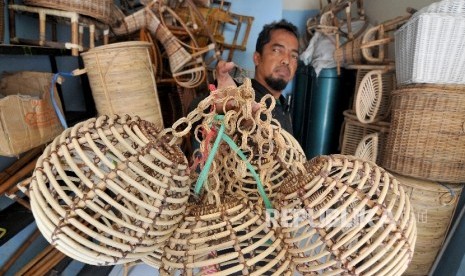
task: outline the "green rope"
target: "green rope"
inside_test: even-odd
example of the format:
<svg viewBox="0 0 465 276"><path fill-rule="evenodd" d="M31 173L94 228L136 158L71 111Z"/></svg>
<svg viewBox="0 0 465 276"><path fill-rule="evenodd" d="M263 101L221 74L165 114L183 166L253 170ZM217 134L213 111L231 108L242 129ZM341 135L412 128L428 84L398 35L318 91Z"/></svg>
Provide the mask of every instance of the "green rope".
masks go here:
<svg viewBox="0 0 465 276"><path fill-rule="evenodd" d="M224 140L239 156L246 164L246 168L247 167L251 173L257 184L259 194L263 198L266 209L272 209L272 204L267 196L263 186L259 177L255 170L248 160L244 154L235 143L228 135L224 133L225 128L223 123L221 123L221 126L205 165L200 174L195 187L195 193L198 195L203 185L206 180L209 170L213 161L214 156L216 153L220 144L221 140ZM220 120L224 120L224 115L216 115L214 119Z"/></svg>

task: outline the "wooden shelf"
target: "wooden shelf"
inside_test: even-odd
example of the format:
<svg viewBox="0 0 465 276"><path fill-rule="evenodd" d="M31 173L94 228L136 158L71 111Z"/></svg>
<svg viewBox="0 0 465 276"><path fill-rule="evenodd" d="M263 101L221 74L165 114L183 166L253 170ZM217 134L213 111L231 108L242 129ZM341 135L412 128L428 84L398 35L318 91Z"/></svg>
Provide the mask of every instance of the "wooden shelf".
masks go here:
<svg viewBox="0 0 465 276"><path fill-rule="evenodd" d="M14 45L2 44L0 47L0 55L37 55L60 56L71 56L71 50L67 49L63 49L47 47L36 46L26 45Z"/></svg>

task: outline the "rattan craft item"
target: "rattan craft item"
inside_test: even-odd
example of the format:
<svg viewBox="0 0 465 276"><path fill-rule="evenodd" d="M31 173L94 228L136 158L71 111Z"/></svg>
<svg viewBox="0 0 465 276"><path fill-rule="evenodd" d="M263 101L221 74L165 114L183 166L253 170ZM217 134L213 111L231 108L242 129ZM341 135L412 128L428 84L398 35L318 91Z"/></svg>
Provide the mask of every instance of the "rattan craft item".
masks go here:
<svg viewBox="0 0 465 276"><path fill-rule="evenodd" d="M453 218L461 193L463 189L463 185L448 184L448 185L430 181L422 180L393 173L394 177L398 180L408 196L417 220L417 239L413 258L408 268L404 274L412 276L428 275L438 254L442 247Z"/></svg>
<svg viewBox="0 0 465 276"><path fill-rule="evenodd" d="M416 222L407 195L394 177L376 164L349 156L332 155L315 157L306 164L306 170L297 173L281 186L277 208L282 215L285 210L288 216L280 218L282 222L289 223L283 230L287 243L292 247L288 250L293 257L293 262L301 273L314 275L318 274L327 275L401 275L406 269L413 255L416 237Z"/></svg>
<svg viewBox="0 0 465 276"><path fill-rule="evenodd" d="M388 117L390 109L390 101L391 93L395 85L394 73L393 71L375 70L371 70L365 74L361 80L355 95L354 107L356 115L359 121L363 123L370 123L386 119Z"/></svg>
<svg viewBox="0 0 465 276"><path fill-rule="evenodd" d="M353 111L349 110L343 111L344 118L344 122L342 127L341 136L341 154L350 155L355 155L357 149L362 141L366 136L374 133L378 133L378 139L376 163L381 165L385 152L385 148L386 142L390 127L390 123L382 121L368 124L361 123L357 118Z"/></svg>
<svg viewBox="0 0 465 276"><path fill-rule="evenodd" d="M162 138L156 139L158 133L153 124L136 118L132 119L128 116L120 117L115 115L110 117L104 116L87 120L67 129L48 146L37 162L29 192L32 210L38 227L47 240L68 256L85 263L95 265L110 265L135 261L158 249L169 239L183 217L189 193L187 166L186 158L177 146L169 146Z"/></svg>
<svg viewBox="0 0 465 276"><path fill-rule="evenodd" d="M245 198L239 198L229 195L227 199L217 204L203 204L190 206L184 221L176 231L170 241L169 245L165 247L160 271L160 275L172 275L178 271L185 275L293 275L290 265L290 257L287 253L288 246L284 243L282 233L272 225L266 222L265 210L260 206L252 204Z"/></svg>
<svg viewBox="0 0 465 276"><path fill-rule="evenodd" d="M37 6L49 8L74 12L94 18L106 23L110 23L112 19L110 18L111 12L111 6L114 1L108 0L23 0L24 4L33 6Z"/></svg>
<svg viewBox="0 0 465 276"><path fill-rule="evenodd" d="M465 97L465 85L443 85L417 84L415 85L403 86L394 91L392 95L391 124L391 129L386 142L386 151L382 164L386 169L391 170L400 174L433 181L460 183L465 181Z"/></svg>
<svg viewBox="0 0 465 276"><path fill-rule="evenodd" d="M358 158L376 163L376 162L378 155L379 134L375 132L367 135L363 137L356 149L354 156Z"/></svg>
<svg viewBox="0 0 465 276"><path fill-rule="evenodd" d="M162 129L163 121L150 55L150 44L146 42L136 41L128 41L99 46L82 54L87 73L92 90L92 93L99 115L126 114L139 116L145 120L152 122Z"/></svg>

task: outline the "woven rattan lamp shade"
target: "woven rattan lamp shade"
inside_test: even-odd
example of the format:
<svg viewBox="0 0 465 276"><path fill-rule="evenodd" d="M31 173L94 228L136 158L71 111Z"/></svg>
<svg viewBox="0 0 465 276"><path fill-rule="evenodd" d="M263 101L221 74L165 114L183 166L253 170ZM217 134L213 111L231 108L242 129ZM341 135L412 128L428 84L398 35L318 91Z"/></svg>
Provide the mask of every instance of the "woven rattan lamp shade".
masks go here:
<svg viewBox="0 0 465 276"><path fill-rule="evenodd" d="M244 197L240 198L229 194L221 204L202 204L190 207L184 221L170 239L169 244L165 247L162 259L163 267L160 271L162 275L171 275L177 270L183 275L208 275L216 273L215 275L292 275L292 271L289 266L291 257L287 254L287 247L284 243L283 237L280 231L265 222L265 210L257 204L253 204Z"/></svg>
<svg viewBox="0 0 465 276"><path fill-rule="evenodd" d="M104 116L88 120L66 130L49 145L37 162L32 181L30 193L32 211L40 231L48 241L68 256L85 263L96 265L110 265L138 260L154 251L167 241L183 217L189 193L186 158L177 146L169 146L160 139L155 139L157 132L153 130L153 125L137 118L132 120L129 116L120 117L116 115L110 117Z"/></svg>
<svg viewBox="0 0 465 276"><path fill-rule="evenodd" d="M318 156L306 163L306 171L295 175L294 178L282 185L278 201L278 208L281 212L293 210L287 221L288 225L282 225L287 241L291 247L289 251L299 272L306 274L339 275L347 274L354 275L400 275L404 272L412 257L416 239L416 222L407 196L394 177L373 163L342 155ZM300 217L303 210L305 217Z"/></svg>

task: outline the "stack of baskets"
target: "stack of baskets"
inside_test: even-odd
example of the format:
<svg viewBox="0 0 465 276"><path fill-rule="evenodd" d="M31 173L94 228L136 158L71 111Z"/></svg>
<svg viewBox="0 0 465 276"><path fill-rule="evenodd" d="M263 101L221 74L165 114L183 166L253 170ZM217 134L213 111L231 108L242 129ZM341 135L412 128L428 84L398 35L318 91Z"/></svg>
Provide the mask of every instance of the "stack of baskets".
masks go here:
<svg viewBox="0 0 465 276"><path fill-rule="evenodd" d="M446 237L456 205L465 181L465 109L465 62L463 55L465 48L465 2L461 0L444 0L432 4L420 10L395 33L395 45L397 88L392 92L391 107L391 127L386 142L385 152L381 165L395 174L404 188L409 191L413 209L417 216L418 235L416 251L409 269L405 275L425 275L429 273Z"/></svg>
<svg viewBox="0 0 465 276"><path fill-rule="evenodd" d="M380 164L384 155L384 148L390 125L389 120L390 105L391 93L395 85L395 79L393 67L389 66L373 65L352 65L350 68L357 70L354 102L351 110L344 111L344 121L343 130L341 133L341 154L355 155L357 151L369 137L373 137L372 134L376 134L378 138L370 151L378 153L373 155L372 161Z"/></svg>

